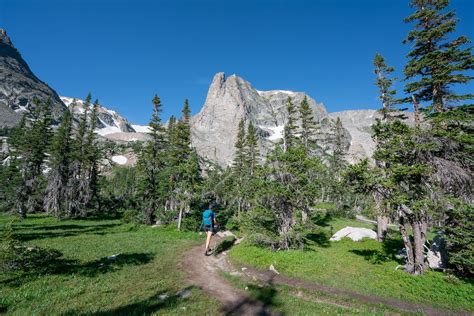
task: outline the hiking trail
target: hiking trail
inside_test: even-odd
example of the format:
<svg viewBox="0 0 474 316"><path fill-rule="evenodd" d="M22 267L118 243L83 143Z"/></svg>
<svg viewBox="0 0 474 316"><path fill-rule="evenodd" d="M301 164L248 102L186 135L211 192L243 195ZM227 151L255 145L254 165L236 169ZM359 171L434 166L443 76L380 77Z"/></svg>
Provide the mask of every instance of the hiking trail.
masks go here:
<svg viewBox="0 0 474 316"><path fill-rule="evenodd" d="M221 302L221 312L226 315L280 315L279 313L272 311L270 307L260 301L250 298L246 292L236 288L219 273L224 272L241 277L247 281L262 283L266 285L282 285L297 289L302 289L321 292L339 297L353 299L367 304L376 305L382 304L406 312L420 312L426 315L434 316L449 315L472 315L468 312L444 310L423 304L418 304L390 298L373 296L363 294L349 290L336 288L316 283L284 276L269 270L265 271L258 270L253 267L243 265L238 270L227 260L227 250L217 255L204 256L204 245L199 245L186 252L181 264L184 269L188 271L188 282L200 288L206 293ZM357 307L347 303L336 302L326 298L316 299L306 298L300 294L299 297L321 303L329 304L339 307ZM215 247L224 239L215 235L211 243Z"/></svg>

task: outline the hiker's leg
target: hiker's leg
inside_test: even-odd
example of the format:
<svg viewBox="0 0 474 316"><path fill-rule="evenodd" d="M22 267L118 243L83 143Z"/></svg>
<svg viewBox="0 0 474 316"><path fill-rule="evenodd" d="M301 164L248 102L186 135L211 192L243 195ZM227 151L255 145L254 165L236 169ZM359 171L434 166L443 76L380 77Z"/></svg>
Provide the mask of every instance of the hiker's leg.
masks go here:
<svg viewBox="0 0 474 316"><path fill-rule="evenodd" d="M205 251L207 252L209 248L210 242L212 236L212 232L211 231L207 231L206 234L207 234L206 243Z"/></svg>

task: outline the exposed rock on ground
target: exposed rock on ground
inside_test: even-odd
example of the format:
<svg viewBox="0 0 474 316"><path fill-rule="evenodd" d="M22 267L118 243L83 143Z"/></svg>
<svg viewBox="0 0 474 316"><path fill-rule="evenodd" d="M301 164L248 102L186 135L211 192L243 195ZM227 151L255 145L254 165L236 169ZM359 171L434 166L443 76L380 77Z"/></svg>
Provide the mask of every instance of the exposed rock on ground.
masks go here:
<svg viewBox="0 0 474 316"><path fill-rule="evenodd" d="M354 241L359 241L363 239L364 238L377 239L377 233L371 229L354 227L352 227L348 226L344 228L335 233L330 239L332 241L338 241L346 237L351 239Z"/></svg>

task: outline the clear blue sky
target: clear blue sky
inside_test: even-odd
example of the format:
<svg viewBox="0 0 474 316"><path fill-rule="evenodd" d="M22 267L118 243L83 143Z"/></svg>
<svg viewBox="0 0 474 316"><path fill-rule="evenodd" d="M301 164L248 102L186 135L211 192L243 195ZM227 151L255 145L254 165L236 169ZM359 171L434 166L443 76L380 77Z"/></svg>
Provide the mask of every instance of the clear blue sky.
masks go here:
<svg viewBox="0 0 474 316"><path fill-rule="evenodd" d="M61 96L84 97L89 90L103 103L118 111L134 123L146 124L151 114L151 98L157 92L164 104L164 120L172 114L179 115L184 99L189 98L193 114L197 113L204 102L209 83L216 72L223 71L228 75L235 73L252 83L259 90L279 89L305 91L319 102L323 102L330 112L349 109L378 107L372 71L372 60L376 51L382 53L390 64L401 70L408 48L400 43L410 28L401 21L411 12L407 0L273 0L217 0L191 1L113 0L55 1L0 0L0 27L6 28L14 43L37 76L54 88ZM451 4L461 20L457 32L474 39L474 0L453 0ZM474 90L473 83L461 90Z"/></svg>

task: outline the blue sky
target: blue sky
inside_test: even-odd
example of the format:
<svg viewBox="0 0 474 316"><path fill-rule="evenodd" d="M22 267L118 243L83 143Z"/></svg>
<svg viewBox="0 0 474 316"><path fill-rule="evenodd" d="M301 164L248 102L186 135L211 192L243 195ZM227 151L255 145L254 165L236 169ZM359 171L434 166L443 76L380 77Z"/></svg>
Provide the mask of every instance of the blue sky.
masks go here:
<svg viewBox="0 0 474 316"><path fill-rule="evenodd" d="M62 96L83 97L90 91L104 104L118 111L132 122L146 124L151 114L151 98L156 93L160 96L164 105L163 119L179 114L185 98L189 98L193 114L197 113L204 102L208 86L214 74L221 71L229 75L235 73L252 83L259 90L285 89L306 92L319 102L323 102L330 112L350 109L378 107L372 64L374 53L379 52L401 73L409 47L401 43L410 28L401 21L411 12L407 0L239 0L182 0L135 0L96 0L54 1L0 0L0 27L6 28L12 40L37 76L51 86ZM460 19L457 32L474 39L474 0L452 0L451 7L456 10ZM473 83L461 89L474 91Z"/></svg>

